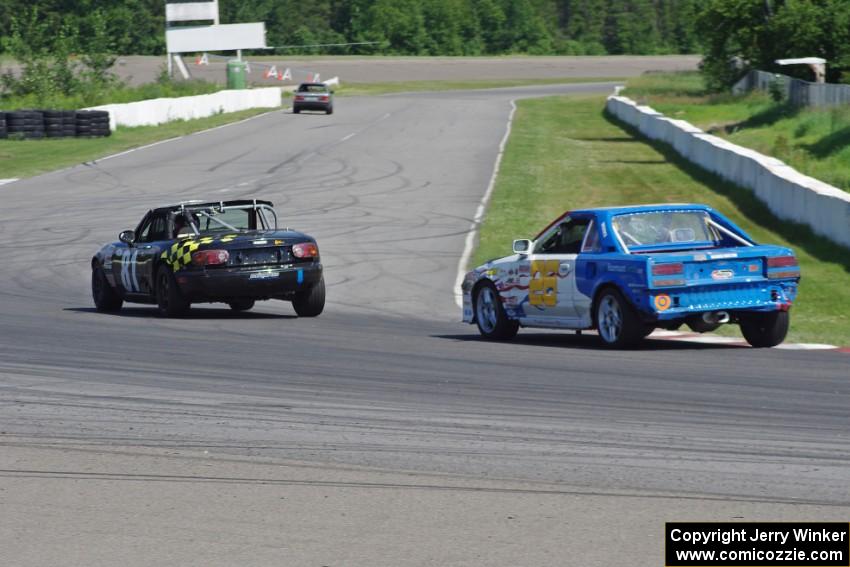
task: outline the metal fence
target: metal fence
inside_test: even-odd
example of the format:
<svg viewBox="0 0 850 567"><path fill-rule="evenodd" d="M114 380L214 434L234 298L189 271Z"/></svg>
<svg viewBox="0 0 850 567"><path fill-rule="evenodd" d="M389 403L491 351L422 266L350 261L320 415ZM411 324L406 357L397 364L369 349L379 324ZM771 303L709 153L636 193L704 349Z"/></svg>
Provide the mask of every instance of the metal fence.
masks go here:
<svg viewBox="0 0 850 567"><path fill-rule="evenodd" d="M733 92L738 94L756 89L766 91L770 91L771 85L776 84L784 93L785 99L795 106L809 106L820 107L850 104L850 85L821 83L813 83L790 77L786 75L770 73L756 70L752 70L734 85Z"/></svg>

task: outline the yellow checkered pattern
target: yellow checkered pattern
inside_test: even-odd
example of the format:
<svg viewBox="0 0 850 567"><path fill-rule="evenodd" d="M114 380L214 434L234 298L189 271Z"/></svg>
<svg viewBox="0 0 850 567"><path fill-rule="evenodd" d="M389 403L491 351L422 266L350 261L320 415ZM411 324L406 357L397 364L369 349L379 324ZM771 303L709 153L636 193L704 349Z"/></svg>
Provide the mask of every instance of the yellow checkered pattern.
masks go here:
<svg viewBox="0 0 850 567"><path fill-rule="evenodd" d="M161 258L165 259L167 264L169 264L174 272L176 272L191 263L191 256L193 252L199 248L201 244L208 244L212 242L213 238L206 238L196 241L192 239L179 241L173 244L169 250L162 253Z"/></svg>
<svg viewBox="0 0 850 567"><path fill-rule="evenodd" d="M176 242L171 246L169 250L163 251L160 257L176 272L191 263L191 255L195 251L202 245L207 245L212 244L217 240L213 237L207 236L196 240L192 237ZM218 240L222 243L228 243L235 239L238 235L232 234L228 234Z"/></svg>

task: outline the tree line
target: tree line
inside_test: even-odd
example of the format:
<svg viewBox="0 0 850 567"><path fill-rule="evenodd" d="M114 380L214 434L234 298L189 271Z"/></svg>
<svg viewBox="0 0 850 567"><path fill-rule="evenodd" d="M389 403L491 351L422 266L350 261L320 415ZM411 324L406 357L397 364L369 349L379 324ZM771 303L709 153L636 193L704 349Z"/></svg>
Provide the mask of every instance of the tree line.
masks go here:
<svg viewBox="0 0 850 567"><path fill-rule="evenodd" d="M785 73L812 81L813 73L806 66L780 67L775 63L775 59L806 57L821 57L828 61L827 82L850 82L850 0L711 0L699 13L696 23L699 30L704 56L702 68L708 87L712 90L722 90L734 84L748 68Z"/></svg>
<svg viewBox="0 0 850 567"><path fill-rule="evenodd" d="M694 22L701 0L307 0L219 0L221 23L266 21L268 46L281 46L365 42L377 42L370 46L287 49L285 53L421 55L495 55L499 54L574 55L694 53L699 48ZM72 51L86 52L88 39L103 25L115 54L164 54L164 0L0 0L0 36L10 37L22 22L39 21L55 33L31 41L51 44L61 40ZM5 41L2 50L9 52Z"/></svg>

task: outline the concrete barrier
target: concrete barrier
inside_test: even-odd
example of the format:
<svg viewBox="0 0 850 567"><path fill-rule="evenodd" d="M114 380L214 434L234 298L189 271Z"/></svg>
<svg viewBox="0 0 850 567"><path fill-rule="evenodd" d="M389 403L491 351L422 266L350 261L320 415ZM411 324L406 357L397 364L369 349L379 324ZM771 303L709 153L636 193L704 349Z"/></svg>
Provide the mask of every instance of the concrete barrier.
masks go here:
<svg viewBox="0 0 850 567"><path fill-rule="evenodd" d="M844 246L850 247L850 194L816 179L802 174L780 160L734 144L724 139L711 135L684 121L667 118L650 107L639 105L626 97L610 96L605 107L609 113L638 130L648 138L666 143L684 158L732 183L750 190L779 218L808 225L816 233Z"/></svg>
<svg viewBox="0 0 850 567"><path fill-rule="evenodd" d="M281 89L277 87L239 90L225 90L210 94L175 98L162 98L122 104L110 104L89 108L85 110L107 110L110 114L110 129L115 130L117 126L125 126L129 127L158 125L176 120L189 120L206 117L221 113L235 112L252 108L276 108L282 105Z"/></svg>

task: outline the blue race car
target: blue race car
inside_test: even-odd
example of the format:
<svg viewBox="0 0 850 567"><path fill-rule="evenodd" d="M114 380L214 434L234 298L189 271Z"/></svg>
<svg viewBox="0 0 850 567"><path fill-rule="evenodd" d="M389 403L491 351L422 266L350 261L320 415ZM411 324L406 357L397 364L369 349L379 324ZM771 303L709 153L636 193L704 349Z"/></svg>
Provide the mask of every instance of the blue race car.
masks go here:
<svg viewBox="0 0 850 567"><path fill-rule="evenodd" d="M462 284L464 322L476 323L482 336L492 339L514 338L520 326L559 329L596 329L604 345L619 348L632 346L657 328L674 330L685 324L696 332L709 332L726 323L738 323L745 338L752 347L774 347L785 339L789 326L789 310L795 298L801 275L797 259L789 248L758 244L736 225L709 206L694 204L666 204L577 210L562 215L531 240L514 240L513 255L490 261L466 274Z"/></svg>

